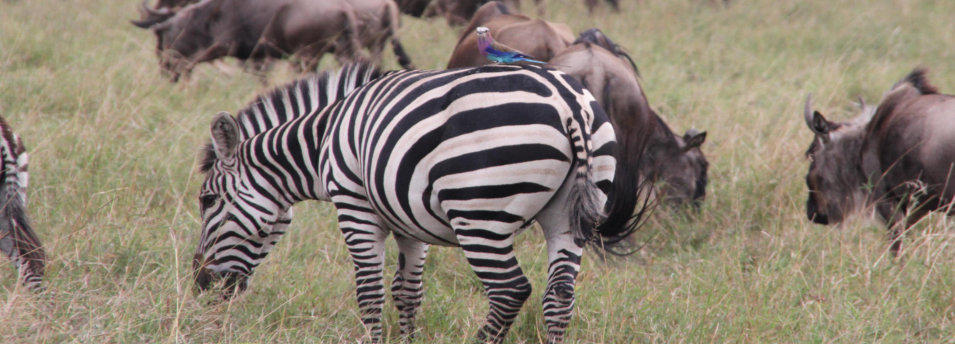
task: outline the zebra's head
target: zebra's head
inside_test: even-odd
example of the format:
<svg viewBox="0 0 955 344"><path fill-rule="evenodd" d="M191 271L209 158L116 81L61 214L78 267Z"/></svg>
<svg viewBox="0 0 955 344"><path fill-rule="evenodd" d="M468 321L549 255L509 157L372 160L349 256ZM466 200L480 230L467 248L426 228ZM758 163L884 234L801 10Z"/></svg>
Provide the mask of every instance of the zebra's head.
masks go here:
<svg viewBox="0 0 955 344"><path fill-rule="evenodd" d="M254 186L254 178L243 163L245 159L241 153L239 128L235 119L227 113L218 113L213 121L211 130L212 144L208 146L200 168L205 174L205 180L200 190L199 205L202 222L201 236L193 261L196 286L201 291L208 289L218 281L224 281L224 297L228 298L247 288L247 280L255 268L268 253L289 222L288 205L283 206L265 195L262 189Z"/></svg>

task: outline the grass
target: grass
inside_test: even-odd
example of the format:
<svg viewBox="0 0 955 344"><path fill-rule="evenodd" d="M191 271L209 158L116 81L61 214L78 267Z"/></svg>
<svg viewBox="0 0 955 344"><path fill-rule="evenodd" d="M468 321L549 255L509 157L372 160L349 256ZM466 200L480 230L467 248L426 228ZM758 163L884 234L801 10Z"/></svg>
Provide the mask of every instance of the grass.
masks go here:
<svg viewBox="0 0 955 344"><path fill-rule="evenodd" d="M695 127L709 131L704 149L711 164L709 194L700 214L689 216L659 210L640 236L649 245L632 258L601 261L588 254L579 278L577 312L568 333L571 342L763 342L914 343L955 341L955 254L950 223L942 216L931 216L907 239L903 260L895 261L886 252L885 231L879 223L861 217L836 229L808 224L804 214L804 151L811 136L801 118L802 100L813 91L817 108L836 119L852 117L856 95L872 102L916 65L930 67L932 80L944 91L955 92L955 3L943 1L878 0L738 1L726 8L706 0L624 1L622 14L600 11L588 17L580 2L550 0L547 16L580 31L597 25L631 52L641 68L649 100L677 131ZM252 74L226 75L210 65L199 67L190 83L170 84L159 77L152 34L129 25L138 1L0 1L0 112L26 140L31 156L30 212L48 253L48 292L35 297L18 286L10 263L0 270L0 339L4 342L236 342L352 342L363 333L355 304L351 265L328 204L306 203L297 206L293 227L252 279L249 292L226 304L210 305L211 296L193 294L189 262L198 239L196 154L207 137L210 117L220 110L236 111L265 89ZM479 328L487 307L480 286L457 249L435 247L431 252L425 274L426 295L419 320L419 343L462 343ZM546 257L540 232L530 231L518 239L518 257L536 289L508 337L508 344L541 342L543 327L539 301L546 275ZM453 47L457 33L443 22L403 18L402 40L417 65L424 68L442 68ZM396 314L390 302L386 305L386 330L397 331ZM295 75L281 67L269 80L277 85ZM393 272L395 249L391 245L387 274Z"/></svg>

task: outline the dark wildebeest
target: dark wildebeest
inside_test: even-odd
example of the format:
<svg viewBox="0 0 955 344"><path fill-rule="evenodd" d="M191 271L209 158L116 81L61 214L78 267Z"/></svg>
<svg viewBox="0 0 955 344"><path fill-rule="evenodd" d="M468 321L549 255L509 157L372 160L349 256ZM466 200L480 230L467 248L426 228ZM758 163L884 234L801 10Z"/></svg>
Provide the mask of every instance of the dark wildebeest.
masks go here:
<svg viewBox="0 0 955 344"><path fill-rule="evenodd" d="M593 13L600 3L599 0L584 0L584 3L587 8L589 13L593 14ZM611 6L612 10L616 11L620 10L619 4L619 0L605 0L605 2ZM544 7L546 6L543 0L533 0L538 8L538 12L542 13L546 11Z"/></svg>
<svg viewBox="0 0 955 344"><path fill-rule="evenodd" d="M305 70L313 70L324 53L333 53L340 62L349 61L359 57L362 43L383 45L385 38L390 37L399 63L406 67L411 67L410 61L394 34L397 29L397 8L391 0L332 0L322 1L300 0L204 0L184 8L168 17L157 17L142 21L132 21L139 27L151 29L157 36L157 51L160 61L161 70L175 81L182 75L187 75L196 64L229 56L262 64L268 59L296 54ZM369 49L374 53L382 51L380 46ZM360 37L361 32L369 33L369 37Z"/></svg>
<svg viewBox="0 0 955 344"><path fill-rule="evenodd" d="M938 93L937 89L929 83L923 69L917 69L892 87L875 110L865 111L857 118L848 122L834 122L827 120L820 112L811 110L811 99L807 98L804 111L805 122L816 135L807 153L810 164L806 180L809 191L807 203L807 217L819 224L841 223L851 211L872 205L889 226L892 240L891 251L897 255L904 231L930 212L941 209L948 211L955 191L952 175L952 170L955 163L955 97Z"/></svg>
<svg viewBox="0 0 955 344"><path fill-rule="evenodd" d="M479 8L490 1L487 0L398 0L398 5L404 13L417 17L427 17L444 16L449 25L455 26L467 24L469 20ZM503 3L512 11L518 10L521 6L521 0L504 0ZM599 0L583 0L589 12L593 13L595 8L599 5ZM538 10L538 14L542 15L545 11L545 3L541 0L533 0ZM605 0L614 10L619 11L619 5L618 0Z"/></svg>
<svg viewBox="0 0 955 344"><path fill-rule="evenodd" d="M28 155L20 138L12 132L10 127L4 119L0 116L0 162L3 172L0 176L0 251L14 262L17 268L20 281L32 291L39 291L43 290L42 281L44 273L45 255L41 243L32 228L29 218L26 213L26 189L28 185Z"/></svg>
<svg viewBox="0 0 955 344"><path fill-rule="evenodd" d="M573 42L573 33L566 24L549 22L539 19L532 19L526 16L518 14L512 14L506 6L496 1L491 1L481 7L475 14L467 28L463 31L449 61L447 68L456 68L485 65L492 63L478 52L475 29L480 26L488 27L492 36L495 40L520 51L525 54L539 60L546 61L550 59Z"/></svg>
<svg viewBox="0 0 955 344"><path fill-rule="evenodd" d="M425 17L444 16L449 25L454 26L458 26L466 24L471 20L480 8L490 2L486 0L432 0L421 16ZM506 7L508 13L517 11L520 7L520 0L501 0L497 1L501 6Z"/></svg>
<svg viewBox="0 0 955 344"><path fill-rule="evenodd" d="M633 163L639 160L640 176L616 176L614 181L623 180L662 182L657 191L658 198L673 204L688 204L699 205L705 196L708 163L699 147L705 140L706 133L690 129L682 136L676 135L656 112L650 107L639 81L636 67L629 55L597 29L592 29L585 32L569 47L550 60L549 65L578 79L588 88L609 116L623 149L619 155ZM650 135L645 138L635 134L645 129ZM640 152L632 148L645 146L647 150ZM647 140L646 145L640 140Z"/></svg>
<svg viewBox="0 0 955 344"><path fill-rule="evenodd" d="M395 0L401 12L415 17L422 17L426 9L431 2L431 0Z"/></svg>

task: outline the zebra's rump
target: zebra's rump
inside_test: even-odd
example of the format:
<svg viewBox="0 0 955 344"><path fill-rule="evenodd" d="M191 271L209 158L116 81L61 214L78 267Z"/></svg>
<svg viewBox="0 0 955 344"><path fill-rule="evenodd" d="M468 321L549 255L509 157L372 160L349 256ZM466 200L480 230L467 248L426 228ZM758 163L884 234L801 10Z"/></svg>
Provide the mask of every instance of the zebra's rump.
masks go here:
<svg viewBox="0 0 955 344"><path fill-rule="evenodd" d="M590 108L581 108L581 99L593 99L581 89L562 87L562 80L550 71L533 67L494 66L476 69L439 72L408 72L384 77L354 92L340 106L347 107L330 127L334 128L328 147L340 175L352 175L363 188L379 217L397 232L432 244L457 245L453 227L460 231L470 228L492 231L503 224L531 221L571 174L574 161L574 151L565 122ZM373 98L370 106L356 105Z"/></svg>

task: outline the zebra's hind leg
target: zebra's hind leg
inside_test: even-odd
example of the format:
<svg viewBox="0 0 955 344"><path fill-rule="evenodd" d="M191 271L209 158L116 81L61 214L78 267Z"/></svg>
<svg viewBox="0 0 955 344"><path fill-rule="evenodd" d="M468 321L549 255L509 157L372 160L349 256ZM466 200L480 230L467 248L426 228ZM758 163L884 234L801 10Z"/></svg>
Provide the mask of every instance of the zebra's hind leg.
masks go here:
<svg viewBox="0 0 955 344"><path fill-rule="evenodd" d="M395 238L399 250L398 267L391 288L392 296L399 314L399 325L401 335L409 340L413 339L415 314L423 296L422 275L429 245L422 242L395 234Z"/></svg>
<svg viewBox="0 0 955 344"><path fill-rule="evenodd" d="M384 301L383 266L385 247L385 240L387 236L368 200L345 196L341 201L333 195L333 201L337 209L339 226L343 234L349 252L355 265L356 291L357 301L362 321L370 338L370 343L380 343L382 338L381 312Z"/></svg>
<svg viewBox="0 0 955 344"><path fill-rule="evenodd" d="M544 319L547 332L547 344L562 343L566 328L573 314L573 309L575 301L575 285L580 266L583 249L583 242L575 238L570 229L567 215L559 212L545 212L537 218L543 229L547 243L549 264L548 271L548 282L543 297L542 303Z"/></svg>
<svg viewBox="0 0 955 344"><path fill-rule="evenodd" d="M541 225L547 245L549 265L548 270L548 281L542 302L544 320L547 331L547 344L563 343L565 331L572 316L575 299L575 285L580 266L583 249L584 241L576 237L572 229L572 221L579 221L578 217L568 213L567 204L571 203L571 195L570 191L574 186L572 179L568 179L558 192L538 214L535 218Z"/></svg>
<svg viewBox="0 0 955 344"><path fill-rule="evenodd" d="M521 269L513 252L513 236L523 221L519 220L511 223L504 223L504 218L493 218L489 212L476 211L469 214L476 218L452 217L451 222L454 227L457 238L471 267L483 284L485 292L489 299L490 307L485 324L477 335L477 340L482 343L501 343L525 301L530 296L532 289L531 285ZM507 214L501 211L499 215Z"/></svg>

